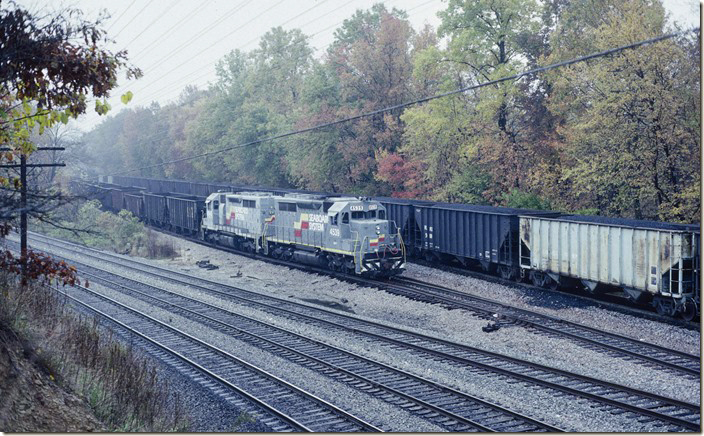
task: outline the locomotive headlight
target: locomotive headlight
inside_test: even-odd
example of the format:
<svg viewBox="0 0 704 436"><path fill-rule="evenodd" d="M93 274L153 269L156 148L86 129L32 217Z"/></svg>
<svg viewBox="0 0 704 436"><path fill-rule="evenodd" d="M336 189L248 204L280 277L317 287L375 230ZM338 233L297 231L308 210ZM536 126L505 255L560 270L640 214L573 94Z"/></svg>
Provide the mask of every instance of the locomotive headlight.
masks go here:
<svg viewBox="0 0 704 436"><path fill-rule="evenodd" d="M380 235L380 230L377 229L376 232L377 235Z"/></svg>
<svg viewBox="0 0 704 436"><path fill-rule="evenodd" d="M378 224L376 227L377 232L378 231L380 230L380 226Z"/></svg>

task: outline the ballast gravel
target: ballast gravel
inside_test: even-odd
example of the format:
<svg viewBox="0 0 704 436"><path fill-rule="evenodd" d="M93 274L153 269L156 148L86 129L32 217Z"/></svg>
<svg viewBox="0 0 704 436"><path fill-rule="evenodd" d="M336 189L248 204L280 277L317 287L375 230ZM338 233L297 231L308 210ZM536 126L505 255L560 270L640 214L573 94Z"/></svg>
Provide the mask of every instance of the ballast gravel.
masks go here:
<svg viewBox="0 0 704 436"><path fill-rule="evenodd" d="M520 358L698 404L700 392L699 383L599 352L589 350L563 339L539 336L519 327L505 327L496 332L484 333L480 328L487 323L461 310L448 310L440 306L414 301L375 289L364 288L329 277L310 274L232 254L164 235L173 241L182 256L172 260L144 261L214 281L342 313L353 312L356 316L483 349ZM657 431L663 429L627 419L627 415L615 415L593 408L584 400L580 401L474 373L469 369L440 363L385 346L372 345L362 338L314 326L242 306L191 288L150 278L144 281L278 326L399 368L448 386L508 407L564 429L574 431ZM699 354L699 334L669 325L592 307L570 308L564 300L550 307L530 305L537 298L525 293L531 289L514 288L416 265L409 264L408 276L492 298L516 306L538 311L659 344L679 344L674 348ZM330 379L305 373L277 356L262 357L268 353L238 345L237 349L266 366L269 361L275 362L271 368L284 368L285 378L305 374L300 383L312 380L321 397L327 395L339 404L339 391L325 386L337 386ZM208 271L194 265L199 260L208 260L220 269ZM422 424L415 423L392 428L397 431L420 431ZM383 416L398 413L399 409L382 402L393 410L384 410ZM95 264L96 260L84 255L82 262ZM98 264L100 268L110 269L108 264ZM426 425L427 421L410 416ZM142 279L131 272L130 277Z"/></svg>
<svg viewBox="0 0 704 436"><path fill-rule="evenodd" d="M417 431L426 432L437 432L443 429L392 405L313 371L206 326L120 292L98 285L94 285L99 292L129 306L145 313L180 330L232 354L246 362L288 381L298 387L364 419L382 429L407 432Z"/></svg>

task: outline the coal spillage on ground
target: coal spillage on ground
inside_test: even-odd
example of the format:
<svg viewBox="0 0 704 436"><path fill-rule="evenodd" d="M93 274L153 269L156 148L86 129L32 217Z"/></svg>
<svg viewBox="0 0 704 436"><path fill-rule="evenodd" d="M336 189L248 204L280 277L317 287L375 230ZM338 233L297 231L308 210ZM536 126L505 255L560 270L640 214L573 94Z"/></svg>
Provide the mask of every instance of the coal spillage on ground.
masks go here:
<svg viewBox="0 0 704 436"><path fill-rule="evenodd" d="M667 407L662 404L663 403L658 403L658 401L653 401L652 397L649 403L648 402L648 407L655 409L664 409ZM637 396L635 397L631 396L630 400L637 400ZM602 389L603 391L603 385L602 387L601 391ZM613 391L612 394L613 396ZM639 401L634 401L637 402Z"/></svg>
<svg viewBox="0 0 704 436"><path fill-rule="evenodd" d="M470 295L445 287L407 278L401 278L384 285L385 289L410 297L443 304L453 308L461 308L496 320L495 315L551 335L564 336L583 342L589 347L620 353L627 357L640 360L670 369L674 371L698 379L700 375L700 357L638 341L624 336L601 330L580 325L556 318L497 303L488 299Z"/></svg>

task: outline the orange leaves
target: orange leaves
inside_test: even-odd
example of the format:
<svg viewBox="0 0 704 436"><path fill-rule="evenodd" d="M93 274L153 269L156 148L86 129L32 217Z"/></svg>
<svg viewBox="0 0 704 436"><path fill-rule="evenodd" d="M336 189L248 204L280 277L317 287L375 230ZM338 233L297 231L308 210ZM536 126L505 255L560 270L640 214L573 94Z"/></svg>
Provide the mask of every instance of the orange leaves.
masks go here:
<svg viewBox="0 0 704 436"><path fill-rule="evenodd" d="M15 274L21 274L23 263L25 267L25 275L23 278L23 284L31 280L37 280L41 282L48 282L55 280L63 285L74 285L80 283L75 266L68 265L64 260L56 260L47 254L30 250L28 252L26 258L18 258L14 255L8 249L0 253L0 269ZM0 230L10 232L5 228L0 228ZM86 280L86 288L89 283Z"/></svg>

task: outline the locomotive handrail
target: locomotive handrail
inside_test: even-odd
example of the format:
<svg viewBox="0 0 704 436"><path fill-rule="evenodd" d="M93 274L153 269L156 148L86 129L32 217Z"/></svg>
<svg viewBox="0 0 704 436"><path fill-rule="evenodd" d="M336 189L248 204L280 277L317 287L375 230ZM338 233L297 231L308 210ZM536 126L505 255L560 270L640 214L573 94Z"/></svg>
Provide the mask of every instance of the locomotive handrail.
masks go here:
<svg viewBox="0 0 704 436"><path fill-rule="evenodd" d="M357 249L359 242L359 235L358 231L354 230L350 232L354 232L356 236L355 237L355 241L353 249L353 261L356 266L357 262ZM359 264L361 269L361 253L360 256L360 260ZM361 252L361 245L360 247L360 254Z"/></svg>
<svg viewBox="0 0 704 436"><path fill-rule="evenodd" d="M397 234L399 238L399 243L401 250L403 258L404 264L406 261L406 253L405 244L401 235L400 229L397 226Z"/></svg>

